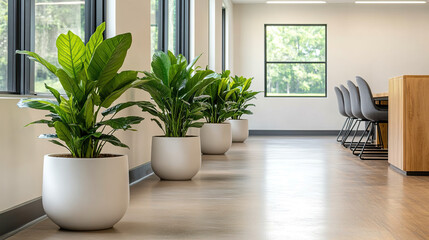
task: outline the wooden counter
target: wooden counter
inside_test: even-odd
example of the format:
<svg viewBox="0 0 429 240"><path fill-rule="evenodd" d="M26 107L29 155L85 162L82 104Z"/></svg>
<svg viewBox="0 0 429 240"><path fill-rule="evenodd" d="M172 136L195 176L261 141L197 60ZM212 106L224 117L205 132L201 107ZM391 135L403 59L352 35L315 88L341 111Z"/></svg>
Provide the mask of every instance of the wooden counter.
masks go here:
<svg viewBox="0 0 429 240"><path fill-rule="evenodd" d="M389 119L388 140L389 138L388 155L389 163L406 174L429 174L429 75L419 76L407 75L399 77L393 78L389 80Z"/></svg>

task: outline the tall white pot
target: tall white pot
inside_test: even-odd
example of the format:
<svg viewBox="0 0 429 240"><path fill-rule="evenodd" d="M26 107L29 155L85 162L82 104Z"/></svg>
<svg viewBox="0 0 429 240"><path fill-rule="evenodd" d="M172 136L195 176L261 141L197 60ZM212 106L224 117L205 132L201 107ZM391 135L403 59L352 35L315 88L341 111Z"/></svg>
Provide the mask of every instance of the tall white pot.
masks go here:
<svg viewBox="0 0 429 240"><path fill-rule="evenodd" d="M108 157L94 158L70 158L55 154L44 156L43 182L42 199L44 209L48 217L55 223L62 228L72 230L97 230L111 228L115 224L124 216L129 204L129 194L128 159L126 155L112 155Z"/></svg>
<svg viewBox="0 0 429 240"><path fill-rule="evenodd" d="M174 180L178 181L183 180L190 180L199 172L201 165L201 155L200 138L197 136L175 137L154 136L152 139L152 148L151 165L155 174L163 180Z"/></svg>
<svg viewBox="0 0 429 240"><path fill-rule="evenodd" d="M235 142L244 142L248 137L249 136L248 121L247 119L240 119L236 120L232 119L228 121L231 125L232 133L232 141Z"/></svg>
<svg viewBox="0 0 429 240"><path fill-rule="evenodd" d="M209 154L218 155L226 153L230 148L232 143L232 139L231 124L227 122L223 123L204 123L204 124L200 131L201 143L201 150L203 154Z"/></svg>

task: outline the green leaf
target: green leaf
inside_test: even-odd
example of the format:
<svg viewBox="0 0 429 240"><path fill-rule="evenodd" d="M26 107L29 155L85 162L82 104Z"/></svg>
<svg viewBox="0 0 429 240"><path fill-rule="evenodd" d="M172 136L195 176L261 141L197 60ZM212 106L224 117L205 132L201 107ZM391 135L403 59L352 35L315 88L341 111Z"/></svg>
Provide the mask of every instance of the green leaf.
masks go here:
<svg viewBox="0 0 429 240"><path fill-rule="evenodd" d="M58 104L54 102L49 100L40 99L36 99L32 98L34 99L22 99L17 103L18 107L23 108L31 108L41 110L47 110L53 113L57 113L56 112L58 105L55 104Z"/></svg>
<svg viewBox="0 0 429 240"><path fill-rule="evenodd" d="M100 86L100 96L102 101L112 93L117 90L122 88L132 83L136 80L137 80L137 71L124 71L120 73L115 75L108 83L103 86Z"/></svg>
<svg viewBox="0 0 429 240"><path fill-rule="evenodd" d="M116 137L112 135L108 135L104 134L100 136L101 137L97 139L108 142L115 146L126 148L130 148L128 146L124 144Z"/></svg>
<svg viewBox="0 0 429 240"><path fill-rule="evenodd" d="M49 71L55 74L57 70L57 68L52 64L47 61L43 58L41 57L37 54L33 52L22 50L17 50L16 53L19 54L23 54L28 55L31 60L38 62L45 66Z"/></svg>
<svg viewBox="0 0 429 240"><path fill-rule="evenodd" d="M24 126L26 127L33 124L46 124L50 127L54 126L52 124L54 123L50 120L42 119L40 120L34 121L30 123L29 123L26 125Z"/></svg>
<svg viewBox="0 0 429 240"><path fill-rule="evenodd" d="M108 120L98 123L98 125L105 125L109 126L113 129L119 129L126 130L132 127L130 126L134 124L139 124L144 118L136 116L129 116L127 117L122 117Z"/></svg>
<svg viewBox="0 0 429 240"><path fill-rule="evenodd" d="M90 38L85 47L85 59L86 67L88 67L95 51L99 45L103 42L103 33L105 29L105 24L103 21L103 23L99 25L94 33Z"/></svg>
<svg viewBox="0 0 429 240"><path fill-rule="evenodd" d="M195 122L191 124L190 123L189 127L197 128L201 128L204 124L204 122Z"/></svg>
<svg viewBox="0 0 429 240"><path fill-rule="evenodd" d="M79 74L83 67L83 64L85 60L85 46L82 40L76 35L70 31L66 34L61 34L57 39L56 44L58 51L58 62L72 79L77 79Z"/></svg>
<svg viewBox="0 0 429 240"><path fill-rule="evenodd" d="M56 74L59 79L60 82L68 97L72 96L72 95L76 97L74 98L81 99L83 94L76 81L69 76L63 69L58 69Z"/></svg>
<svg viewBox="0 0 429 240"><path fill-rule="evenodd" d="M102 116L106 116L110 114L116 114L122 110L132 106L138 105L139 106L152 106L154 105L149 102L145 101L132 101L130 102L120 103L110 108L109 108L102 112Z"/></svg>
<svg viewBox="0 0 429 240"><path fill-rule="evenodd" d="M154 121L159 127L163 132L164 130L163 125L161 123L158 119L152 118L151 121Z"/></svg>
<svg viewBox="0 0 429 240"><path fill-rule="evenodd" d="M49 140L49 142L53 143L60 146L65 148L69 150L69 148L63 144L56 140Z"/></svg>
<svg viewBox="0 0 429 240"><path fill-rule="evenodd" d="M54 126L59 139L63 140L69 147L72 142L72 137L70 133L70 131L66 124L65 124L62 122L58 121L54 123Z"/></svg>
<svg viewBox="0 0 429 240"><path fill-rule="evenodd" d="M160 79L161 79L163 83L165 86L169 86L169 73L171 66L170 58L165 52L159 51L154 53L151 64L153 73Z"/></svg>
<svg viewBox="0 0 429 240"><path fill-rule="evenodd" d="M49 86L46 83L44 84L46 89L50 91L57 100L59 102L57 103L61 103L61 96L59 92L55 89Z"/></svg>
<svg viewBox="0 0 429 240"><path fill-rule="evenodd" d="M117 72L122 66L126 56L127 52L130 47L132 42L132 38L130 33L125 33L106 40L101 43L96 49L91 60L87 70L89 79L97 81L99 86L103 86L115 76Z"/></svg>
<svg viewBox="0 0 429 240"><path fill-rule="evenodd" d="M102 101L101 106L105 107L106 108L110 107L112 103L122 95L125 91L129 89L140 85L146 82L145 80L137 80L121 88L116 90L113 92L103 100L102 98Z"/></svg>

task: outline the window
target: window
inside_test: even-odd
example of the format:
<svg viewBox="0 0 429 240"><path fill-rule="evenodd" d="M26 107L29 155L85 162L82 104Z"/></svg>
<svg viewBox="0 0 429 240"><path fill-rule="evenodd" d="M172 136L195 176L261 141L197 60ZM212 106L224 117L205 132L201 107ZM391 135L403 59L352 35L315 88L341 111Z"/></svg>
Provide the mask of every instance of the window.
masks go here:
<svg viewBox="0 0 429 240"><path fill-rule="evenodd" d="M7 84L8 78L8 0L0 0L0 91L7 91L8 89L8 82Z"/></svg>
<svg viewBox="0 0 429 240"><path fill-rule="evenodd" d="M85 34L85 2L78 0L67 0L67 2L60 2L57 0L35 0L35 29L34 33L35 43L35 52L44 57L48 61L58 66L57 56L56 39L61 33L65 33L70 30L84 40ZM40 64L34 64L35 77L34 90L37 93L47 93L44 83L61 90L61 86L56 76Z"/></svg>
<svg viewBox="0 0 429 240"><path fill-rule="evenodd" d="M326 97L327 61L327 55L326 51L327 41L327 25L265 25L265 96L270 97Z"/></svg>
<svg viewBox="0 0 429 240"><path fill-rule="evenodd" d="M189 0L151 0L151 50L152 54L156 51L165 51L169 50L175 54L181 54L188 58L189 54Z"/></svg>
<svg viewBox="0 0 429 240"><path fill-rule="evenodd" d="M0 93L31 94L46 93L44 83L61 89L57 78L38 63L34 63L22 55L15 55L16 50L28 50L37 52L51 63L58 65L57 58L56 40L59 34L64 33L70 30L84 39L90 35L95 31L96 27L104 21L104 0L38 0L26 1L0 0Z"/></svg>

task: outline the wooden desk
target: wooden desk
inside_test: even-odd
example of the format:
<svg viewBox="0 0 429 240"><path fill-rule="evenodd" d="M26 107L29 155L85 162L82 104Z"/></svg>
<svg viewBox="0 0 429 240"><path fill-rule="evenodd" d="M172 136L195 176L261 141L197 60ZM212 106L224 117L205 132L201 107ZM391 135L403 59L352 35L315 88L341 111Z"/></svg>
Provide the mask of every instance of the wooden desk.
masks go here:
<svg viewBox="0 0 429 240"><path fill-rule="evenodd" d="M389 80L389 127L388 134L389 144L388 149L389 153L388 160L390 164L401 171L406 174L429 174L429 79L429 75L419 76L406 75L404 76L393 78Z"/></svg>

